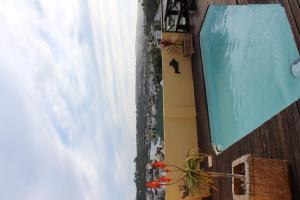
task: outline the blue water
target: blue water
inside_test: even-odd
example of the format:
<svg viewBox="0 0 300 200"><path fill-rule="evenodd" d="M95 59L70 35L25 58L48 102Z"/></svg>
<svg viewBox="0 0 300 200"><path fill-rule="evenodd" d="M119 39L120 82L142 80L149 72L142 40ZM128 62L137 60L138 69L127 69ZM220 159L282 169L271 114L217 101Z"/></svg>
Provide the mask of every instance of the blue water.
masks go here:
<svg viewBox="0 0 300 200"><path fill-rule="evenodd" d="M200 41L203 63L211 133L212 143L220 146L225 149L258 127L286 107L295 101L300 97L300 79L295 78L291 73L291 66L299 57L299 55L287 17L283 8L279 5L249 5L245 6L210 6L200 34Z"/></svg>

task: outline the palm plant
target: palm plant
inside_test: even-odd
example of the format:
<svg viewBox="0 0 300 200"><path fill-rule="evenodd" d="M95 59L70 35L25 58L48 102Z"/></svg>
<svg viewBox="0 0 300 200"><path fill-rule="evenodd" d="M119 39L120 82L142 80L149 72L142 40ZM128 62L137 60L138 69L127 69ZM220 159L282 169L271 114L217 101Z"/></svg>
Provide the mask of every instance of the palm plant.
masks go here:
<svg viewBox="0 0 300 200"><path fill-rule="evenodd" d="M160 42L160 46L161 44L162 48L167 49L165 50L169 53L177 53L181 50L181 46L183 46L184 45L182 40L175 36L171 35L172 36L167 36L163 39Z"/></svg>

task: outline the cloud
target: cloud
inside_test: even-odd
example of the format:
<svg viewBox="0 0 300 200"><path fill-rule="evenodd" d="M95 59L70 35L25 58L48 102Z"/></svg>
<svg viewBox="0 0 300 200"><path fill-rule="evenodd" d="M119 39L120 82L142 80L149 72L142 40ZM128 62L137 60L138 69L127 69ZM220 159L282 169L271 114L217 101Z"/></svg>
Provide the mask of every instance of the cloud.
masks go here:
<svg viewBox="0 0 300 200"><path fill-rule="evenodd" d="M135 0L127 1L126 5L120 0L104 1L47 1L29 0L20 2L16 0L1 2L0 11L0 116L0 199L46 199L133 199L135 195L135 186L133 180L135 148L135 102L134 86L135 82L134 55L135 26L136 18L136 4Z"/></svg>

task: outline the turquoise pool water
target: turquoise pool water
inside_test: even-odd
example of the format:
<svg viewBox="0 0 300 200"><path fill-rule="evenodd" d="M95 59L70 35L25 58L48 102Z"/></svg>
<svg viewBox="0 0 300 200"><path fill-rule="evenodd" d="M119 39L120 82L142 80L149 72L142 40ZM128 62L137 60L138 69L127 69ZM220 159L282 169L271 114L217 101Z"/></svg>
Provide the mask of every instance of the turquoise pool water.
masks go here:
<svg viewBox="0 0 300 200"><path fill-rule="evenodd" d="M200 34L200 41L204 71L212 143L225 149L258 127L273 116L295 101L300 97L300 79L293 76L291 72L291 65L299 58L299 54L294 39L289 23L282 5L272 5L223 6L210 6Z"/></svg>

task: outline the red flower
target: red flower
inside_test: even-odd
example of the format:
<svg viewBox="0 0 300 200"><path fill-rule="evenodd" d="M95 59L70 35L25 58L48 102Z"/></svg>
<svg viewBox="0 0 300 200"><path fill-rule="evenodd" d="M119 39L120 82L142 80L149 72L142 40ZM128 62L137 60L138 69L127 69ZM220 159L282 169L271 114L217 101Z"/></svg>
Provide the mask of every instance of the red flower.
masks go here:
<svg viewBox="0 0 300 200"><path fill-rule="evenodd" d="M151 181L153 182L149 182L145 184L147 186L145 187L152 188L160 188L161 187L161 183L156 181Z"/></svg>
<svg viewBox="0 0 300 200"><path fill-rule="evenodd" d="M172 45L173 43L170 41L162 39L160 42L160 46L161 45L164 47Z"/></svg>
<svg viewBox="0 0 300 200"><path fill-rule="evenodd" d="M163 176L159 178L159 181L164 182L171 182L172 180L173 179Z"/></svg>
<svg viewBox="0 0 300 200"><path fill-rule="evenodd" d="M166 168L163 170L167 173L172 171Z"/></svg>
<svg viewBox="0 0 300 200"><path fill-rule="evenodd" d="M166 166L167 165L163 162L155 162L151 164L153 167L162 168L163 170Z"/></svg>

